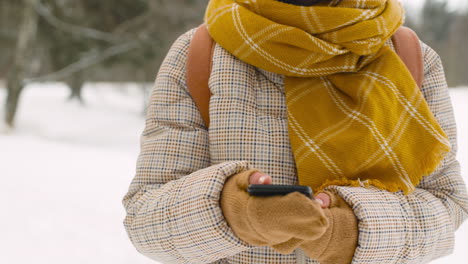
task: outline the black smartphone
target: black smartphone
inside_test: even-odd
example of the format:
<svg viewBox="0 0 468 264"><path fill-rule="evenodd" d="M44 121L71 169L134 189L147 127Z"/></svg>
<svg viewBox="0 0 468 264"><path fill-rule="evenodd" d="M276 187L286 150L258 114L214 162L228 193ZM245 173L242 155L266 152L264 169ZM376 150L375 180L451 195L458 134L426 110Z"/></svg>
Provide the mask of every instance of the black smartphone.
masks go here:
<svg viewBox="0 0 468 264"><path fill-rule="evenodd" d="M309 186L297 185L284 185L262 184L250 184L247 190L250 195L257 196L266 196L281 195L285 195L289 193L297 191L314 200L312 190Z"/></svg>

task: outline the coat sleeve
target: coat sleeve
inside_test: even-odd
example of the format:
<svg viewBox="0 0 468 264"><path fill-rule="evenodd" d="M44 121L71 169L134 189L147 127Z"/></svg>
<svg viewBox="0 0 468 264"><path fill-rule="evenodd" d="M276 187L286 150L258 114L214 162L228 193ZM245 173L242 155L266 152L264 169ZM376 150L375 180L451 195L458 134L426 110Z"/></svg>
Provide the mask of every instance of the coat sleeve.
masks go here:
<svg viewBox="0 0 468 264"><path fill-rule="evenodd" d="M348 187L330 186L325 188L339 194L353 209L358 219L359 236L358 243L352 263L426 263L430 261L452 253L454 246L454 233L466 219L468 215L468 199L466 187L460 172L460 165L456 158L457 147L456 128L453 110L442 64L438 54L428 46L422 42L425 67L425 79L422 91L431 110L451 141L452 150L441 163L437 170L423 179L412 194L406 196L399 192L393 193L381 190L374 187Z"/></svg>
<svg viewBox="0 0 468 264"><path fill-rule="evenodd" d="M162 263L206 263L215 262L229 256L234 255L251 247L234 235L224 218L219 203L220 195L226 178L250 168L247 161L230 161L214 165L210 161L208 132L198 111L188 92L185 82L185 62L190 40L195 30L190 30L177 39L171 48L161 66L155 81L146 115L146 124L140 140L141 148L137 163L136 174L123 201L127 213L124 222L127 233L133 244L139 252Z"/></svg>

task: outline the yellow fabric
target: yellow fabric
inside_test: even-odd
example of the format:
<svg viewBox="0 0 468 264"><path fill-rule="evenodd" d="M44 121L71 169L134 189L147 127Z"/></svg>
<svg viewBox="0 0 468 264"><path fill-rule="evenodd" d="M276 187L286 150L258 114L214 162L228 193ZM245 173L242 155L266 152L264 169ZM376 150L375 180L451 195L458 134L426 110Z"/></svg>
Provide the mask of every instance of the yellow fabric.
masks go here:
<svg viewBox="0 0 468 264"><path fill-rule="evenodd" d="M371 185L391 191L403 191L407 194L413 191L422 178L434 171L450 147L448 139L433 115L411 75L396 53L384 44L403 22L403 9L397 0L344 0L335 7L322 4L309 7L291 5L273 0L211 0L206 10L205 19L208 30L215 41L242 61L263 69L285 75L285 90L288 113L289 134L297 168L299 184L308 185L318 191L329 185Z"/></svg>

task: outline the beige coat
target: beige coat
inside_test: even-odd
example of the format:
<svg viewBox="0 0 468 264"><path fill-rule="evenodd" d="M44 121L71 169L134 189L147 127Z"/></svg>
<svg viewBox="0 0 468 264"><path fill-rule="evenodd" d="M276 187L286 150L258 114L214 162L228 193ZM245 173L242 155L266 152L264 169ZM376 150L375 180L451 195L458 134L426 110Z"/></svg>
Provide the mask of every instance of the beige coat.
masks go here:
<svg viewBox="0 0 468 264"><path fill-rule="evenodd" d="M210 128L206 129L200 114L188 92L185 80L185 62L190 40L194 33L193 29L179 37L170 50L158 73L147 113L146 125L141 138L141 151L138 159L136 175L123 201L127 214L124 223L130 239L139 252L162 263L319 263L304 255L300 249L288 255L282 255L268 247L253 247L236 237L224 219L219 203L220 193L227 177L251 168L256 168L271 175L275 184L297 184L295 165L289 142L283 76L256 68L239 60L217 45L214 53L213 68L209 83L212 94L210 104ZM352 207L359 221L359 240L352 263L424 263L451 253L454 246L454 232L468 216L468 196L456 156L456 129L451 102L440 58L430 47L422 43L425 77L422 91L432 111L451 140L453 150L434 173L424 178L415 192L407 196L400 193L392 193L374 188L332 186L327 189L336 192Z"/></svg>

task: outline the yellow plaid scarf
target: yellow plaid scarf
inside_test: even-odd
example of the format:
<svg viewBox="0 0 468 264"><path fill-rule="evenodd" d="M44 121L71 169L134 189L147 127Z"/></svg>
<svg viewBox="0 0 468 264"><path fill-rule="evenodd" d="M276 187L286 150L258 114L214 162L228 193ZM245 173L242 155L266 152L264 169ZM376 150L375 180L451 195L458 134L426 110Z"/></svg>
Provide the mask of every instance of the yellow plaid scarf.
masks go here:
<svg viewBox="0 0 468 264"><path fill-rule="evenodd" d="M296 163L299 184L307 185L318 191L329 185L372 185L392 192L401 190L406 194L412 192L423 177L434 171L450 147L447 137L434 117L410 73L395 52L384 44L403 22L403 9L397 0L344 0L337 6L317 5L309 7L291 5L273 0L211 0L205 13L205 22L213 39L240 60L265 70L285 75L285 90L288 113L289 136Z"/></svg>

